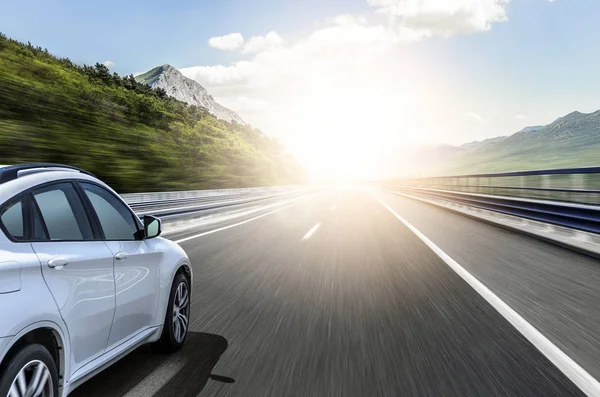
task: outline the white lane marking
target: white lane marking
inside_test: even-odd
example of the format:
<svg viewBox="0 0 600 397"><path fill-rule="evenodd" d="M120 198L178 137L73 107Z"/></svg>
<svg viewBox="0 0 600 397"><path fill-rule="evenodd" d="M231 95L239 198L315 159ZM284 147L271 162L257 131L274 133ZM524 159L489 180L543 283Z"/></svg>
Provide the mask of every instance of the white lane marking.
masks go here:
<svg viewBox="0 0 600 397"><path fill-rule="evenodd" d="M178 361L173 361L169 360L161 365L122 397L142 397L151 396L158 392L161 388L164 385L183 368L186 362L182 360Z"/></svg>
<svg viewBox="0 0 600 397"><path fill-rule="evenodd" d="M506 319L547 358L565 375L588 396L600 396L600 383L572 359L549 340L540 332L478 280L412 225L376 196L375 199L416 235L453 270L462 278Z"/></svg>
<svg viewBox="0 0 600 397"><path fill-rule="evenodd" d="M321 225L321 223L317 223L306 233L302 239L304 241L309 239L317 230Z"/></svg>
<svg viewBox="0 0 600 397"><path fill-rule="evenodd" d="M337 204L334 204L331 208L332 211L335 211L337 207Z"/></svg>
<svg viewBox="0 0 600 397"><path fill-rule="evenodd" d="M233 224L212 230L204 232L177 240L173 241L176 243L180 243L211 234L231 228L239 226L261 218L274 213L306 201L307 197L306 199L297 202L277 209L260 215L246 220L244 221Z"/></svg>

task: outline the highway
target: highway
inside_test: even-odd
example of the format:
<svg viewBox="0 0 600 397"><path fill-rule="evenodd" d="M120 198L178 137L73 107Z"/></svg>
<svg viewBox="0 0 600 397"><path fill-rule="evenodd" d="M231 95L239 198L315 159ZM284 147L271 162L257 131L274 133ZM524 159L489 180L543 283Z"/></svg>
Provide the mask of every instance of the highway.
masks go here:
<svg viewBox="0 0 600 397"><path fill-rule="evenodd" d="M581 389L560 367L568 358L592 379L600 379L600 264L598 260L433 206L385 192L356 189L332 189L308 195L282 208L165 236L181 243L195 267L190 332L184 350L171 356L152 353L148 347L141 348L76 390L71 396L203 396L583 396ZM541 338L567 358L556 365L516 327L400 219L405 220L515 312L527 324L538 330Z"/></svg>

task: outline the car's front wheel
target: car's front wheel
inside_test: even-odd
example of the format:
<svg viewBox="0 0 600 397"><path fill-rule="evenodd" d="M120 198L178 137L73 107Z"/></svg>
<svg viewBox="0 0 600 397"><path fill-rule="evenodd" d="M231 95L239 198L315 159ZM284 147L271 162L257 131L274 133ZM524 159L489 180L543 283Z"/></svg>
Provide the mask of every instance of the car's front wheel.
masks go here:
<svg viewBox="0 0 600 397"><path fill-rule="evenodd" d="M176 276L171 288L167 310L160 340L153 345L157 350L165 352L173 352L179 350L184 343L187 335L189 323L190 311L190 285L188 279L181 273Z"/></svg>
<svg viewBox="0 0 600 397"><path fill-rule="evenodd" d="M0 396L13 397L21 397L25 396L38 397L58 397L58 375L55 362L49 352L44 346L37 344L31 344L22 348L9 358L7 362L0 367Z"/></svg>

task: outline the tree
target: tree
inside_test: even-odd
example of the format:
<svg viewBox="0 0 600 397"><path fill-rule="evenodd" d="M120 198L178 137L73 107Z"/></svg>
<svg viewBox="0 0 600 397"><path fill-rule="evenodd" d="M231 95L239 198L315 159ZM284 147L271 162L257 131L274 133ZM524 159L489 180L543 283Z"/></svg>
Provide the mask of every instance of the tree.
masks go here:
<svg viewBox="0 0 600 397"><path fill-rule="evenodd" d="M157 97L161 99L163 99L167 98L167 93L165 89L159 87L154 89Z"/></svg>
<svg viewBox="0 0 600 397"><path fill-rule="evenodd" d="M111 75L108 67L103 64L99 63L96 63L94 67L96 70L96 77L103 81L105 84L110 85L113 83L113 79Z"/></svg>

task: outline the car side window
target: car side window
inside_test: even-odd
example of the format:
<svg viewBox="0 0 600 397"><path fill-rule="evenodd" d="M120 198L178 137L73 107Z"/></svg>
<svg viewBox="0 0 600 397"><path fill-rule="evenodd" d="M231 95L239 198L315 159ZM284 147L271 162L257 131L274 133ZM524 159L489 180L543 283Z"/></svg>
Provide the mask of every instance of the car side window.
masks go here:
<svg viewBox="0 0 600 397"><path fill-rule="evenodd" d="M34 205L37 206L34 210L34 228L33 233L34 239L64 240L69 241L93 240L94 238L90 222L83 206L75 189L71 183L62 183L43 188L32 193Z"/></svg>
<svg viewBox="0 0 600 397"><path fill-rule="evenodd" d="M116 197L112 193L101 187L93 184L85 183L80 184L91 203L96 213L105 236L106 240L136 240L138 235L138 225L131 211Z"/></svg>
<svg viewBox="0 0 600 397"><path fill-rule="evenodd" d="M23 206L23 202L21 197L19 200L11 204L3 209L0 218L5 229L9 236L16 240L24 240L24 227Z"/></svg>

